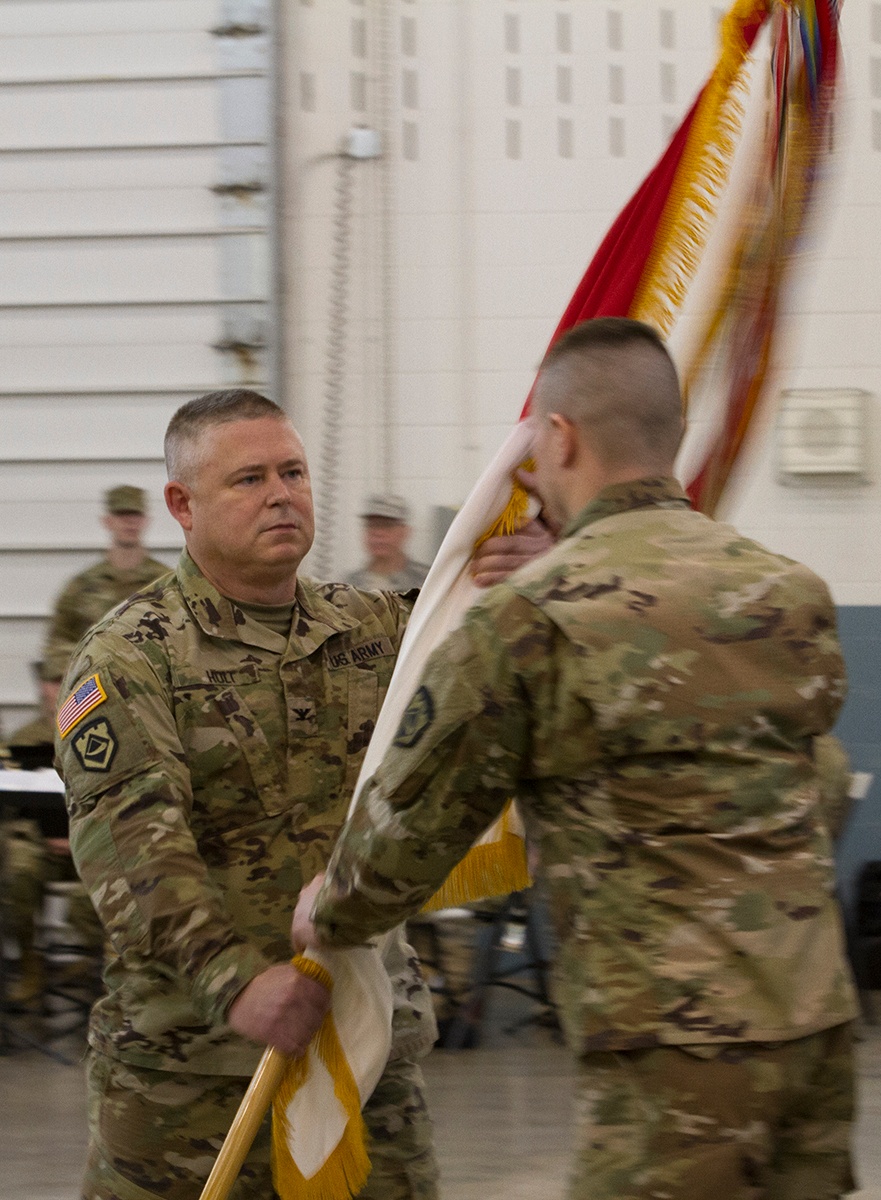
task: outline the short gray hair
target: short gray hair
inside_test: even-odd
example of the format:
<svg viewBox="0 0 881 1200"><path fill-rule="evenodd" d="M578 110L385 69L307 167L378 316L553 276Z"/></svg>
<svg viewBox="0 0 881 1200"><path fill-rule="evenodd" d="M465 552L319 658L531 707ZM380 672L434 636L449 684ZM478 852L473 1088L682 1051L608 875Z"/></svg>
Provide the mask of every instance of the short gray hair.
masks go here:
<svg viewBox="0 0 881 1200"><path fill-rule="evenodd" d="M280 406L258 392L246 389L231 389L209 393L185 403L172 416L165 435L164 446L166 467L169 480L191 483L199 464L198 443L208 429L235 421L271 417L288 422L288 416Z"/></svg>

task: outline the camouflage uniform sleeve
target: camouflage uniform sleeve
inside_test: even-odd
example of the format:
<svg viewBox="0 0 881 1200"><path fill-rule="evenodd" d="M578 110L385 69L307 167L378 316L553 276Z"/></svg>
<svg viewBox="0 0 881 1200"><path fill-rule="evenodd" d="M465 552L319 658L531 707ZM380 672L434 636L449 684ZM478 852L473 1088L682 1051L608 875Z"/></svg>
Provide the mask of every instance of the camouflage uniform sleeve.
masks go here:
<svg viewBox="0 0 881 1200"><path fill-rule="evenodd" d="M85 641L69 670L62 696L74 695L98 681L98 699L62 737L64 702L60 709L56 741L57 763L66 783L73 859L114 949L124 959L149 959L166 967L170 975L186 981L194 1002L208 1024L221 1023L233 999L252 978L270 965L261 953L237 934L221 894L210 878L191 828L192 789L174 719L170 691L159 666L123 638L103 628Z"/></svg>
<svg viewBox="0 0 881 1200"><path fill-rule="evenodd" d="M528 753L529 704L516 657L498 634L505 625L480 606L431 656L392 745L339 838L315 910L315 923L322 943L337 946L354 945L415 913L498 815L513 793Z"/></svg>
<svg viewBox="0 0 881 1200"><path fill-rule="evenodd" d="M815 764L818 772L821 805L830 835L837 842L845 825L853 802L850 795L851 775L850 762L845 748L836 736L829 734L815 737L813 742Z"/></svg>
<svg viewBox="0 0 881 1200"><path fill-rule="evenodd" d="M64 676L74 651L82 635L81 624L78 620L76 604L77 590L69 583L58 597L48 628L43 653L43 679L61 682Z"/></svg>

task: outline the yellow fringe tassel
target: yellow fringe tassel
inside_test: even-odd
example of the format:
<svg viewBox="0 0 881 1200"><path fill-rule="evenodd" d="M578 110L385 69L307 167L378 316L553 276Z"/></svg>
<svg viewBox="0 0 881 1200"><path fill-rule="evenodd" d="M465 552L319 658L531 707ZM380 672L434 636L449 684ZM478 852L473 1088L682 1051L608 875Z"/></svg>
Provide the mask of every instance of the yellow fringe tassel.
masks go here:
<svg viewBox="0 0 881 1200"><path fill-rule="evenodd" d="M722 22L720 56L694 119L685 150L660 222L655 243L629 315L652 325L664 336L669 333L676 311L681 307L707 239L708 229L726 182L745 110L737 92L745 89L744 66L748 50L743 34L744 25L767 15L773 0L737 0Z"/></svg>
<svg viewBox="0 0 881 1200"><path fill-rule="evenodd" d="M532 883L527 864L525 843L522 837L510 830L510 801L500 819L500 837L492 842L476 844L453 870L443 885L423 907L423 911L429 912L474 902L496 896L501 896L530 887Z"/></svg>
<svg viewBox="0 0 881 1200"><path fill-rule="evenodd" d="M287 1107L298 1090L305 1084L309 1071L309 1055L291 1061L273 1102L272 1151L273 1178L276 1191L287 1200L340 1200L345 1196L354 1197L363 1189L370 1171L370 1163L366 1148L366 1131L361 1113L361 1102L357 1086L341 1046L332 1016L329 1011L311 1045L311 1051L321 1059L334 1081L334 1091L346 1114L347 1121L343 1136L323 1166L309 1180L304 1177L291 1156L289 1145L290 1128L287 1116ZM332 990L332 976L323 966L303 956L292 959L297 969Z"/></svg>
<svg viewBox="0 0 881 1200"><path fill-rule="evenodd" d="M530 495L514 473L511 474L512 494L504 510L488 529L475 542L475 550L490 538L498 536L507 536L517 531L524 522L528 509ZM535 468L535 461L529 457L519 465L518 470L532 472Z"/></svg>

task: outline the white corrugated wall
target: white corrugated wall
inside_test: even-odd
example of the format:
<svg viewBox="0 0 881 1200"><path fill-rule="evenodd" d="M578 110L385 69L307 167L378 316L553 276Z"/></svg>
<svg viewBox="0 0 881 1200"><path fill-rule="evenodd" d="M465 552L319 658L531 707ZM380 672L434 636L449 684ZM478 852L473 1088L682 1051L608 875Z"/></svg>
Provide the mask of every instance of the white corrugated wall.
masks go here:
<svg viewBox="0 0 881 1200"><path fill-rule="evenodd" d="M45 619L63 581L101 555L101 494L116 483L133 483L149 490L152 518L148 539L152 552L172 564L182 541L162 502L161 439L170 413L192 395L238 382L267 387L270 285L267 228L269 223L270 5L264 0L4 0L0 7L0 729L9 731L26 716L35 695L27 664L39 656Z"/></svg>
<svg viewBox="0 0 881 1200"><path fill-rule="evenodd" d="M412 503L417 556L431 553L435 510L458 504L516 417L550 334L607 226L654 161L714 62L720 0L202 0L3 0L0 4L0 714L7 729L32 695L26 664L39 650L42 620L62 580L101 551L100 494L124 480L148 486L155 511L150 544L171 559L178 532L160 508L160 440L167 418L179 401L208 388L244 379L280 394L302 429L320 489L329 464L334 469L331 574L353 567L360 554L357 515L364 492L391 485ZM770 420L734 510L744 531L806 562L829 579L839 604L876 605L881 584L881 541L870 536L881 510L879 286L881 149L881 2L848 0L842 18L847 99L836 128L836 179L798 293L782 387L855 389L870 394L870 481L858 487L786 488L777 480ZM278 10L282 142L277 253L269 253L270 9ZM346 237L340 237L340 145L358 123L383 132L385 156L352 164ZM326 437L327 369L335 356L343 373L339 433ZM332 288L341 255L346 260L347 322L334 352ZM272 343L270 288L285 304L274 389L263 342Z"/></svg>

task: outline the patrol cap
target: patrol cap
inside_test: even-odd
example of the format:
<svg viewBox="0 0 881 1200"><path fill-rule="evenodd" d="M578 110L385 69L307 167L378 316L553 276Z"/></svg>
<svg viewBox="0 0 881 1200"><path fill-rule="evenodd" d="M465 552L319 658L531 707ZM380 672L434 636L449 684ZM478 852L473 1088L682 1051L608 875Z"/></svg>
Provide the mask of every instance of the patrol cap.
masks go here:
<svg viewBox="0 0 881 1200"><path fill-rule="evenodd" d="M368 497L364 504L360 514L361 518L374 517L380 517L401 522L407 522L409 518L409 509L404 499L399 495L387 493L378 493Z"/></svg>
<svg viewBox="0 0 881 1200"><path fill-rule="evenodd" d="M108 513L122 513L127 512L143 514L147 509L147 500L145 490L129 485L121 485L109 489L105 495L105 505Z"/></svg>

